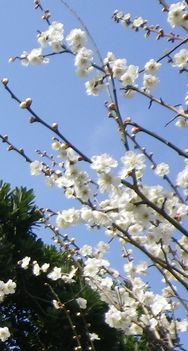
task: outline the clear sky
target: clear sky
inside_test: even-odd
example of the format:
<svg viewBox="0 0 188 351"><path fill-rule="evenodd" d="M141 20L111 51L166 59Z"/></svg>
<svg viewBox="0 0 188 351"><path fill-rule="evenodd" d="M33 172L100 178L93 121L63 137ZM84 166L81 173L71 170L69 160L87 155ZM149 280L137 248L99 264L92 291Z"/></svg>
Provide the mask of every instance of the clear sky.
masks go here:
<svg viewBox="0 0 188 351"><path fill-rule="evenodd" d="M117 131L112 120L108 119L104 103L108 98L104 93L98 97L87 97L85 92L84 85L85 80L76 76L72 57L66 54L52 57L48 65L23 67L18 61L13 64L8 64L8 57L20 55L23 50L29 51L38 46L36 39L37 30L42 31L47 29L47 24L40 19L41 15L40 11L33 10L33 0L1 0L0 22L1 32L0 76L9 78L11 87L20 100L30 96L33 100L33 109L44 119L49 123L57 122L64 135L90 157L94 154L107 152L118 158L124 151L119 140ZM171 32L171 28L166 22L166 15L162 13L157 0L66 0L80 16L94 38L102 56L105 57L108 51L112 51L118 58L126 58L129 64L138 65L141 69L147 61L152 58L158 59L167 50L172 48L172 44L162 39L157 42L153 34L148 40L144 36L143 30L138 33L113 22L111 17L115 9L130 12L132 16L141 16L151 24L160 24L165 30ZM0 114L1 118L0 129L0 134L7 134L15 146L23 147L25 151L32 159L36 159L35 149L51 151L50 147L52 134L41 126L28 124L28 112L21 110L1 86L0 91ZM21 157L12 152L7 153L5 145L0 144L0 178L14 186L26 186L35 190L37 204L41 207L50 207L54 210L60 210L71 206L64 200L63 193L58 190L50 190L46 187L43 177L31 177L28 166ZM170 112L155 105L148 111L148 101L139 96L130 101L120 97L119 103L123 117L130 116L136 121L170 139L180 147L187 148L187 131L177 129L173 123L165 129L164 125L174 116ZM157 96L161 96L170 103L182 103L186 90L186 75L179 76L177 71L165 64L159 74L161 82L159 86L153 93ZM59 0L46 0L41 3L52 12L52 20L63 22L65 29L67 35L71 29L80 27L78 20L72 16ZM157 152L156 157L157 162L168 161L172 167L172 179L175 174L174 170L183 165L183 161L174 161L175 154L148 138L141 136L140 141L144 147L145 143L149 151ZM78 229L80 244L86 243L85 229ZM148 183L158 182L158 178L154 179L148 176ZM88 42L87 48L93 48L92 43Z"/></svg>
<svg viewBox="0 0 188 351"><path fill-rule="evenodd" d="M104 93L98 97L86 97L84 85L85 80L76 76L72 57L66 54L51 58L50 64L46 65L23 67L18 60L13 64L8 63L8 57L20 55L24 49L28 51L38 46L36 39L37 30L46 30L48 25L40 19L42 13L33 9L33 1L17 0L3 0L1 8L0 21L2 36L0 63L0 77L8 77L10 81L10 86L20 99L31 97L33 101L33 109L44 119L49 123L57 122L64 135L90 157L94 154L108 152L118 158L124 151L119 141L118 134L113 121L108 119L104 103L108 98ZM129 64L135 64L141 67L151 58L158 58L173 45L164 40L156 41L154 34L148 39L144 38L143 31L136 33L132 30L115 23L111 19L113 11L117 9L132 13L132 17L140 15L151 24L160 24L168 31L172 30L166 22L166 16L162 12L157 0L128 1L112 0L95 1L73 0L69 3L81 17L95 40L102 56L105 57L108 51L112 51L118 57L127 59ZM28 113L19 109L19 107L1 87L0 94L0 110L1 120L0 133L9 135L10 140L18 147L23 147L25 151L32 159L36 159L35 149L46 150L50 153L51 133L38 125L29 125L28 120ZM44 207L52 206L55 211L66 206L61 191L51 191L47 189L42 177L30 177L28 165L15 153L7 153L4 145L0 145L1 178L15 186L23 185L34 188L39 206ZM180 146L187 147L186 131L179 130L172 124L165 129L164 124L174 116L157 105L148 110L148 101L139 96L130 100L125 99L120 96L119 100L122 116L130 116L136 121L169 138ZM161 82L155 93L171 103L182 103L186 88L186 75L178 76L178 72L165 64L159 74ZM64 24L66 35L73 28L81 26L78 20L72 16L63 5L60 0L42 1L45 8L49 8L52 14L52 20L60 21ZM150 139L143 136L140 140L142 144L148 145L148 151L160 150L156 155L157 162L173 159L175 155ZM88 42L88 47L92 48L92 43ZM148 178L149 183L154 181L149 178ZM180 82L177 89L178 78Z"/></svg>
<svg viewBox="0 0 188 351"><path fill-rule="evenodd" d="M13 64L8 64L8 57L20 55L24 50L28 51L38 46L36 39L37 31L47 30L47 23L41 20L41 12L33 9L33 1L17 0L2 0L0 19L2 38L0 61L0 76L9 78L10 86L20 99L31 97L33 101L32 107L47 123L57 122L64 135L90 157L94 154L107 152L116 157L121 156L124 152L113 120L108 119L104 103L109 98L104 93L97 97L88 97L85 92L84 83L86 79L76 77L73 59L70 55L63 55L52 57L49 64L45 65L24 67L18 61ZM161 12L161 8L156 0L140 0L134 1L114 0L93 1L74 0L68 2L82 19L94 38L102 56L105 57L108 51L112 51L118 58L126 58L129 64L138 65L141 69L150 58L158 58L167 50L172 48L172 44L163 39L157 42L153 34L148 40L144 36L143 30L138 33L113 22L111 17L115 9L130 12L133 17L140 16L148 20L149 24L159 24L168 32L172 30L166 22L166 15ZM29 116L27 111L21 110L16 102L12 100L5 90L1 86L0 95L0 112L1 118L0 133L9 135L10 140L18 147L23 147L25 151L33 160L37 158L35 149L46 150L51 154L51 140L52 134L39 125L32 125L28 123ZM1 144L0 149L1 178L15 186L23 185L34 188L37 204L41 207L50 207L54 210L60 210L71 205L64 200L63 193L58 190L50 190L46 187L43 177L31 177L29 168L22 158L12 152L7 153L5 145ZM129 100L122 98L119 92L119 101L121 112L123 117L131 116L134 120L168 138L182 147L187 148L187 131L176 128L173 123L168 127L163 127L173 116L171 112L153 104L152 108L148 111L148 102L143 97L139 96ZM161 82L158 88L153 92L157 96L162 96L167 102L176 104L182 103L186 90L186 74L179 76L176 70L164 64L159 74ZM44 8L50 9L52 16L51 20L61 21L64 25L66 36L71 29L80 27L80 23L64 6L60 0L42 1ZM157 162L167 161L171 164L172 179L178 167L174 167L174 153L146 136L142 136L138 139L142 145L146 145L148 150L155 153ZM160 181L148 175L147 181L151 183ZM182 160L178 161L176 156L176 165L183 165ZM88 41L87 47L93 49L92 43ZM95 63L99 62L95 55Z"/></svg>
<svg viewBox="0 0 188 351"><path fill-rule="evenodd" d="M8 64L8 58L38 46L36 39L37 30L44 30L48 27L40 19L40 12L33 9L33 1L17 0L3 0L0 14L2 38L0 62L1 77L9 77L10 85L19 98L33 97L33 109L49 123L58 122L61 129L65 135L82 150L90 156L97 153L109 152L118 157L123 151L119 143L113 122L107 118L103 102L108 98L104 94L99 97L87 97L84 88L84 80L75 75L73 63L73 58L68 55L64 55L53 57L49 65L24 67L19 62ZM129 64L134 64L143 67L144 63L151 58L158 58L173 45L164 40L157 42L153 34L149 39L145 39L142 31L137 33L113 22L111 18L113 12L116 8L130 13L134 16L140 15L151 24L161 24L166 30L171 31L165 20L165 14L161 13L161 8L156 0L123 1L119 0L114 1L110 0L96 1L73 0L69 3L81 17L94 38L103 57L105 57L108 51L113 51L117 57L126 58ZM38 148L42 150L50 148L51 134L40 126L28 124L28 113L20 110L15 102L11 100L5 91L1 87L0 101L1 125L0 130L1 134L8 134L10 138L16 145L24 148L32 158L35 158L34 150ZM148 102L142 97L138 97L133 100L127 100L120 98L121 111L123 116L131 116L135 120L177 141L179 145L186 147L186 132L179 131L172 123L168 128L164 128L165 124L173 115L157 106L148 111ZM3 144L0 149L1 177L15 185L24 184L35 188L41 206L45 206L45 202L49 203L48 195L42 179L27 176L29 171L23 160L14 154L6 154ZM161 83L154 94L161 94L168 102L181 103L186 89L186 75L179 77L176 70L170 69L165 64L160 73ZM50 8L52 15L52 20L63 21L66 34L73 28L81 26L62 4L60 0L43 1L44 8ZM177 90L177 78L181 80ZM151 152L153 144L148 141ZM88 42L88 47L92 48L92 44ZM159 161L163 160L157 155Z"/></svg>

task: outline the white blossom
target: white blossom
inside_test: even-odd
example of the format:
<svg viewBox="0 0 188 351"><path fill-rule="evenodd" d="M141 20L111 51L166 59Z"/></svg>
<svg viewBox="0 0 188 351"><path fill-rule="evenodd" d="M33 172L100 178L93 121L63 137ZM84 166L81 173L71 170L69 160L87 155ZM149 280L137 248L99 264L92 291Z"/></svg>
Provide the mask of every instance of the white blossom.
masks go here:
<svg viewBox="0 0 188 351"><path fill-rule="evenodd" d="M84 276L91 277L95 277L97 275L101 268L110 266L109 265L109 262L103 259L92 258L88 258L85 262L84 272Z"/></svg>
<svg viewBox="0 0 188 351"><path fill-rule="evenodd" d="M144 21L142 17L139 17L135 18L132 24L134 28L138 28L142 26L146 21L145 20Z"/></svg>
<svg viewBox="0 0 188 351"><path fill-rule="evenodd" d="M58 302L60 301L58 301L54 299L53 298L52 303L55 309L60 309L61 307L60 303Z"/></svg>
<svg viewBox="0 0 188 351"><path fill-rule="evenodd" d="M143 83L143 88L148 90L149 91L150 91L156 87L159 82L159 78L151 74L144 74Z"/></svg>
<svg viewBox="0 0 188 351"><path fill-rule="evenodd" d="M126 59L115 59L117 60L113 61L112 68L112 70L114 78L120 79L122 75L126 72L127 67L127 63Z"/></svg>
<svg viewBox="0 0 188 351"><path fill-rule="evenodd" d="M50 264L46 263L44 263L40 268L43 273L46 273L48 269L50 266Z"/></svg>
<svg viewBox="0 0 188 351"><path fill-rule="evenodd" d="M47 275L48 278L55 281L59 279L61 279L62 275L61 268L57 267L53 267L55 268Z"/></svg>
<svg viewBox="0 0 188 351"><path fill-rule="evenodd" d="M93 58L92 55L93 54L92 51L84 47L80 48L82 49L79 49L75 57L75 63L74 63L78 71L78 75L79 74L79 70L83 70L88 71L88 69L91 69L91 63Z"/></svg>
<svg viewBox="0 0 188 351"><path fill-rule="evenodd" d="M95 333L89 333L89 337L91 341L100 340L100 337Z"/></svg>
<svg viewBox="0 0 188 351"><path fill-rule="evenodd" d="M174 3L170 5L168 13L168 21L172 27L181 26L187 26L187 20L185 14L186 14L185 10L187 7L186 1L182 1L180 2Z"/></svg>
<svg viewBox="0 0 188 351"><path fill-rule="evenodd" d="M184 189L186 194L188 194L188 164L184 169L184 170L178 173L177 178L177 185L183 188Z"/></svg>
<svg viewBox="0 0 188 351"><path fill-rule="evenodd" d="M158 164L155 168L155 170L154 170L157 175L161 177L163 177L169 173L169 165L165 163L162 163Z"/></svg>
<svg viewBox="0 0 188 351"><path fill-rule="evenodd" d="M66 228L72 225L78 224L80 221L80 211L78 210L73 209L75 208L71 208L67 210L64 210L59 213L58 214L56 218L56 223L59 228Z"/></svg>
<svg viewBox="0 0 188 351"><path fill-rule="evenodd" d="M137 66L131 65L130 64L125 72L120 78L122 82L122 84L125 88L128 85L133 85L135 81L138 77L139 67Z"/></svg>
<svg viewBox="0 0 188 351"><path fill-rule="evenodd" d="M31 259L31 257L27 256L22 259L23 260L18 261L18 265L19 263L20 265L23 269L28 269L29 264Z"/></svg>
<svg viewBox="0 0 188 351"><path fill-rule="evenodd" d="M156 73L161 66L161 63L157 62L153 59L151 59L145 64L144 69L147 74L151 74L152 75Z"/></svg>
<svg viewBox="0 0 188 351"><path fill-rule="evenodd" d="M10 337L10 332L8 328L6 327L0 327L0 339L3 343L4 342Z"/></svg>
<svg viewBox="0 0 188 351"><path fill-rule="evenodd" d="M181 117L179 117L175 124L177 127L182 128L187 128L188 126L188 119Z"/></svg>
<svg viewBox="0 0 188 351"><path fill-rule="evenodd" d="M180 70L186 68L184 69L188 68L188 49L181 49L179 52L174 55L173 60L173 64L171 64L175 67L179 68Z"/></svg>
<svg viewBox="0 0 188 351"><path fill-rule="evenodd" d="M87 300L81 297L77 298L76 297L76 301L81 309L86 309L87 307Z"/></svg>
<svg viewBox="0 0 188 351"><path fill-rule="evenodd" d="M16 287L16 283L10 279L4 284L4 286L3 290L5 295L14 294L15 292Z"/></svg>
<svg viewBox="0 0 188 351"><path fill-rule="evenodd" d="M99 93L104 87L103 77L100 75L97 76L90 80L85 83L85 86L87 95L97 96Z"/></svg>
<svg viewBox="0 0 188 351"><path fill-rule="evenodd" d="M57 22L53 22L49 27L47 31L43 32L38 35L38 41L41 46L44 47L48 45L52 48L53 52L59 53L62 49L62 45L64 37L64 27L62 23Z"/></svg>
<svg viewBox="0 0 188 351"><path fill-rule="evenodd" d="M133 169L137 170L141 170L142 171L145 167L144 163L145 159L145 156L142 154L137 154L132 151L128 151L125 155L126 156L121 157L121 162L122 162L124 167L122 171L121 172L121 177L126 177Z"/></svg>
<svg viewBox="0 0 188 351"><path fill-rule="evenodd" d="M43 167L42 163L36 160L37 161L34 161L30 163L30 167L31 175L37 176L41 174L43 169Z"/></svg>
<svg viewBox="0 0 188 351"><path fill-rule="evenodd" d="M96 156L93 156L91 160L92 160L91 168L95 170L96 172L101 173L108 173L112 170L110 169L113 168L117 167L118 163L118 162L109 155L105 153L105 154L100 155Z"/></svg>
<svg viewBox="0 0 188 351"><path fill-rule="evenodd" d="M72 30L71 31L69 34L66 38L66 40L73 51L74 52L76 53L79 49L85 46L86 42L86 33L82 30L80 28L76 28Z"/></svg>
<svg viewBox="0 0 188 351"><path fill-rule="evenodd" d="M86 256L91 256L92 255L92 251L93 251L91 246L90 245L86 245L86 244L82 246L79 251L81 255L85 257Z"/></svg>
<svg viewBox="0 0 188 351"><path fill-rule="evenodd" d="M38 261L33 261L33 273L35 276L39 276L40 274L41 269L40 268L37 262Z"/></svg>
<svg viewBox="0 0 188 351"><path fill-rule="evenodd" d="M20 56L22 65L27 66L30 64L36 65L39 64L45 64L49 62L49 59L44 57L42 53L42 49L40 48L35 48L37 49L32 49L30 53L24 51Z"/></svg>
<svg viewBox="0 0 188 351"><path fill-rule="evenodd" d="M153 299L151 306L152 311L154 315L158 315L160 313L171 309L171 307L166 298L162 296L157 294Z"/></svg>

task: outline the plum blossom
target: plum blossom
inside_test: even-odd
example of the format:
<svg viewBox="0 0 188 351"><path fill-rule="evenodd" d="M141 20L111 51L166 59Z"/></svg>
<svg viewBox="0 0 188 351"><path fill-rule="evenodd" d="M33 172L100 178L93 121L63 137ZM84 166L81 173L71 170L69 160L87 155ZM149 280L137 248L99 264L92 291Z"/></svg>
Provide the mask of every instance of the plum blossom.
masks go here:
<svg viewBox="0 0 188 351"><path fill-rule="evenodd" d="M61 307L61 306L60 302L54 299L53 298L52 303L55 309L60 309Z"/></svg>
<svg viewBox="0 0 188 351"><path fill-rule="evenodd" d="M126 72L127 67L127 63L126 59L117 59L113 61L112 66L112 71L114 78L120 79L122 75Z"/></svg>
<svg viewBox="0 0 188 351"><path fill-rule="evenodd" d="M37 176L41 174L43 169L43 166L41 162L36 160L37 161L34 161L30 163L30 167L31 175Z"/></svg>
<svg viewBox="0 0 188 351"><path fill-rule="evenodd" d="M78 224L80 221L80 211L78 210L73 209L75 208L70 208L70 209L59 212L56 218L56 223L59 228L66 228L72 225Z"/></svg>
<svg viewBox="0 0 188 351"><path fill-rule="evenodd" d="M133 169L142 172L145 168L144 160L145 162L145 156L142 154L136 154L136 153L132 151L128 151L125 155L126 156L121 157L121 162L122 162L124 167L121 172L121 178L123 178L129 175L129 174Z"/></svg>
<svg viewBox="0 0 188 351"><path fill-rule="evenodd" d="M173 60L173 64L171 64L175 67L179 68L180 70L186 68L188 68L188 49L181 49L178 53L174 55Z"/></svg>
<svg viewBox="0 0 188 351"><path fill-rule="evenodd" d="M126 87L128 85L133 85L135 81L138 77L139 67L137 66L131 65L130 64L125 72L120 78L122 82L123 87Z"/></svg>
<svg viewBox="0 0 188 351"><path fill-rule="evenodd" d="M89 245L86 244L82 246L79 251L80 253L83 257L87 256L91 256L93 251L92 247Z"/></svg>
<svg viewBox="0 0 188 351"><path fill-rule="evenodd" d="M165 163L161 163L157 165L154 171L155 171L155 172L158 176L163 177L169 173L169 165Z"/></svg>
<svg viewBox="0 0 188 351"><path fill-rule="evenodd" d="M54 267L52 271L47 275L48 278L55 281L59 279L61 279L62 275L61 268L59 267Z"/></svg>
<svg viewBox="0 0 188 351"><path fill-rule="evenodd" d="M188 195L188 164L184 169L184 170L178 173L177 178L177 185L183 188L186 195Z"/></svg>
<svg viewBox="0 0 188 351"><path fill-rule="evenodd" d="M101 193L110 191L112 185L117 186L120 184L120 178L114 177L110 172L108 173L103 173L99 174L97 184L98 182L99 188Z"/></svg>
<svg viewBox="0 0 188 351"><path fill-rule="evenodd" d="M22 65L27 66L30 64L34 65L41 64L45 64L49 62L49 59L44 57L42 53L42 49L40 48L35 48L37 49L32 49L30 53L29 53L25 51L22 53L20 57Z"/></svg>
<svg viewBox="0 0 188 351"><path fill-rule="evenodd" d="M0 302L3 302L5 297L10 294L14 294L15 292L16 287L16 283L14 282L10 279L5 283L4 281L0 281Z"/></svg>
<svg viewBox="0 0 188 351"><path fill-rule="evenodd" d="M175 124L177 127L182 128L187 128L188 126L188 120L186 118L180 117L179 117Z"/></svg>
<svg viewBox="0 0 188 351"><path fill-rule="evenodd" d="M86 33L82 30L80 28L76 28L72 30L71 31L68 36L67 34L66 40L68 44L75 53L79 51L78 50L85 46L86 42Z"/></svg>
<svg viewBox="0 0 188 351"><path fill-rule="evenodd" d="M186 1L182 1L180 2L174 3L170 5L168 13L168 17L167 19L170 24L172 27L181 26L186 26L187 28L188 22L186 16L187 12L184 10L188 7Z"/></svg>
<svg viewBox="0 0 188 351"><path fill-rule="evenodd" d="M31 257L27 256L22 259L23 260L18 261L18 264L24 269L28 269L29 264L31 259Z"/></svg>
<svg viewBox="0 0 188 351"><path fill-rule="evenodd" d="M134 28L138 28L144 25L147 21L143 20L143 18L142 17L138 17L134 19L132 25Z"/></svg>
<svg viewBox="0 0 188 351"><path fill-rule="evenodd" d="M159 62L157 62L153 59L151 59L145 64L144 69L146 73L152 75L156 73L161 66L161 63Z"/></svg>
<svg viewBox="0 0 188 351"><path fill-rule="evenodd" d="M75 62L74 64L77 70L77 74L83 76L88 74L93 68L91 62L92 64L93 56L92 58L93 53L92 51L84 47L83 47L79 49L75 57Z"/></svg>
<svg viewBox="0 0 188 351"><path fill-rule="evenodd" d="M54 52L58 53L59 52L62 50L62 46L64 37L64 27L62 23L57 22L53 22L49 27L47 31L43 32L38 35L38 40L39 44L43 47L50 46Z"/></svg>
<svg viewBox="0 0 188 351"><path fill-rule="evenodd" d="M151 306L152 311L155 316L162 312L169 310L171 310L171 306L165 297L162 296L157 294L157 295L154 296Z"/></svg>
<svg viewBox="0 0 188 351"><path fill-rule="evenodd" d="M149 92L156 87L159 82L159 78L157 77L152 74L144 74L143 83L143 88L148 90Z"/></svg>
<svg viewBox="0 0 188 351"><path fill-rule="evenodd" d="M5 283L4 284L3 290L5 295L14 294L15 292L16 287L16 283L13 281L11 280L13 279L10 279Z"/></svg>
<svg viewBox="0 0 188 351"><path fill-rule="evenodd" d="M85 86L87 95L97 96L104 87L103 76L99 75L97 75L97 76L90 80L85 83Z"/></svg>
<svg viewBox="0 0 188 351"><path fill-rule="evenodd" d="M111 168L115 168L118 166L118 162L109 155L105 153L105 154L100 155L96 156L93 156L91 160L92 160L91 168L95 170L96 172L101 173L109 173L111 170Z"/></svg>
<svg viewBox="0 0 188 351"><path fill-rule="evenodd" d="M148 266L146 262L143 262L137 265L135 265L133 261L130 261L130 262L124 265L124 271L127 273L128 277L135 277L136 275L145 274L147 270Z"/></svg>
<svg viewBox="0 0 188 351"><path fill-rule="evenodd" d="M91 341L100 340L100 337L95 333L89 333L89 337Z"/></svg>
<svg viewBox="0 0 188 351"><path fill-rule="evenodd" d="M48 263L44 263L40 268L43 273L46 273L47 271L50 266L50 264Z"/></svg>
<svg viewBox="0 0 188 351"><path fill-rule="evenodd" d="M110 265L108 261L103 259L92 258L88 258L85 262L84 272L84 276L89 277L94 277L99 273L101 268L106 267L108 267Z"/></svg>
<svg viewBox="0 0 188 351"><path fill-rule="evenodd" d="M76 297L76 301L81 309L86 309L87 307L87 300L81 297L77 298Z"/></svg>
<svg viewBox="0 0 188 351"><path fill-rule="evenodd" d="M36 276L40 275L41 270L39 265L38 265L37 261L33 261L33 274Z"/></svg>
<svg viewBox="0 0 188 351"><path fill-rule="evenodd" d="M8 328L6 327L0 327L0 339L3 343L4 342L10 337L10 332Z"/></svg>

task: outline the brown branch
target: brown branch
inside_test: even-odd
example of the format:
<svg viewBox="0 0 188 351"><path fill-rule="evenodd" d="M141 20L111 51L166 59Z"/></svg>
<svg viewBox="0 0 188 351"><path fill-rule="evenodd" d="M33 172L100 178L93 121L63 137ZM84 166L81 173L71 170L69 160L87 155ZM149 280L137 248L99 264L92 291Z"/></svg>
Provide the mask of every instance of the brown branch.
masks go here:
<svg viewBox="0 0 188 351"><path fill-rule="evenodd" d="M7 144L8 145L8 149L6 150L10 151L14 151L16 152L23 157L26 161L26 162L31 163L32 161L25 153L23 149L21 148L19 149L16 147L8 140L8 136L6 135L4 136L0 134L0 138L2 141L2 142Z"/></svg>
<svg viewBox="0 0 188 351"><path fill-rule="evenodd" d="M29 112L31 113L32 117L31 116L31 121L32 123L37 122L39 123L54 133L79 155L81 158L83 160L89 163L92 161L75 146L59 131L58 126L56 123L51 126L36 114L30 106L24 108ZM2 82L4 87L6 91L10 94L11 98L15 100L17 103L21 104L22 102L12 91L8 86L8 84L4 84L2 80Z"/></svg>
<svg viewBox="0 0 188 351"><path fill-rule="evenodd" d="M158 270L158 265L163 268L167 270L173 275L175 279L181 283L188 292L188 284L182 279L178 273L183 274L179 270L174 267L168 266L166 264L162 259L155 256L149 252L148 251L144 246L139 243L134 239L131 236L127 230L125 230L118 225L114 223L112 225L114 229L115 229L122 233L123 235L117 234L120 238L125 240L125 238L127 238L129 243L133 245L133 246L137 248L148 257L151 261L156 263L157 264L156 267ZM177 270L177 274L176 272Z"/></svg>
<svg viewBox="0 0 188 351"><path fill-rule="evenodd" d="M153 156L152 154L147 152L145 148L141 147L139 143L136 141L135 136L136 135L131 136L128 132L127 135L132 141L135 145L135 148L139 149L146 157L151 163L152 164L152 168L155 169L157 165L157 163L153 160ZM184 199L182 197L177 189L177 188L173 183L169 176L165 175L164 174L163 179L165 179L172 189L176 195L182 203L185 203Z"/></svg>
<svg viewBox="0 0 188 351"><path fill-rule="evenodd" d="M121 90L128 91L128 90L132 90L137 92L142 95L146 97L150 100L150 104L149 107L151 107L152 102L154 102L176 113L177 118L178 117L180 116L186 118L184 119L188 119L188 113L184 112L185 111L180 111L174 106L167 103L161 98L157 98L152 95L151 94L146 92L146 91L139 88L135 86L129 85L125 88L121 88Z"/></svg>
<svg viewBox="0 0 188 351"><path fill-rule="evenodd" d="M151 131L143 127L137 123L133 122L128 119L124 121L124 124L125 126L130 125L138 129L134 131L137 133L142 132L153 137L154 138L167 146L176 152L181 156L188 158L188 153L187 153L168 140L164 138L163 138L154 132Z"/></svg>
<svg viewBox="0 0 188 351"><path fill-rule="evenodd" d="M164 218L170 223L179 231L187 237L188 237L188 231L180 224L166 213L166 211L162 208L160 208L157 206L144 195L141 191L137 185L138 184L133 184L133 185L128 182L124 180L121 180L122 185L123 184L130 189L132 189L144 202L147 205Z"/></svg>

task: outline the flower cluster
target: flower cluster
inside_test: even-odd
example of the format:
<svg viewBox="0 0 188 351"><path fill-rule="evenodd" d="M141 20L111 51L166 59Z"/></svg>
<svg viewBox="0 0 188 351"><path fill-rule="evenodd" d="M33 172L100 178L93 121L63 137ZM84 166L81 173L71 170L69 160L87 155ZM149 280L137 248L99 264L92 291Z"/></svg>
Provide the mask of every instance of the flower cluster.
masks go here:
<svg viewBox="0 0 188 351"><path fill-rule="evenodd" d="M178 68L180 70L187 69L188 67L188 50L186 49L181 49L178 53L174 55L173 62L173 66Z"/></svg>
<svg viewBox="0 0 188 351"><path fill-rule="evenodd" d="M10 279L5 283L4 281L0 281L0 302L3 302L5 297L8 295L13 294L15 293L16 285L16 283ZM3 343L4 342L10 337L10 332L8 328L9 327L0 327L0 339Z"/></svg>
<svg viewBox="0 0 188 351"><path fill-rule="evenodd" d="M0 327L0 339L3 343L4 342L10 337L10 332L8 328L9 327Z"/></svg>
<svg viewBox="0 0 188 351"><path fill-rule="evenodd" d="M0 302L2 302L6 296L10 294L14 294L15 292L16 287L16 283L14 282L10 279L6 282L6 283L2 281L0 281Z"/></svg>
<svg viewBox="0 0 188 351"><path fill-rule="evenodd" d="M181 26L188 28L188 19L187 17L188 13L186 10L188 7L188 5L186 1L179 1L181 2L174 3L170 5L167 19L170 24L172 27Z"/></svg>
<svg viewBox="0 0 188 351"><path fill-rule="evenodd" d="M185 226L188 210L187 200L188 190L188 163L177 175L175 185L170 178L170 166L163 162L157 164L150 153L137 142L136 134L142 131L169 146L180 155L186 156L184 151L155 134L139 126L134 127L135 133L129 134L128 130L129 126L128 119L124 121L119 110L117 94L119 86L125 97L131 97L136 91L150 99L150 108L154 101L177 114L176 126L188 127L188 115L181 105L170 105L164 102L162 98L156 98L150 94L160 81L157 75L163 58L167 57L172 66L185 73L188 68L188 50L182 47L171 59L170 54L181 46L185 41L160 58L147 61L142 69L135 65L129 64L125 58L118 58L109 50L100 67L94 62L94 52L86 47L87 39L86 33L80 28L73 29L65 36L63 23L53 22L46 31L40 33L37 39L40 47L24 53L19 57L23 65L49 63L49 55L68 53L74 58L74 66L78 75L84 77L93 72L97 73L90 79L84 83L87 95L97 96L105 86L113 99L105 103L109 113L109 117L113 117L117 125L126 150L118 160L106 153L88 158L88 166L83 164L84 158L82 153L69 142L65 143L54 137L51 149L57 154L49 159L53 161L51 167L37 160L30 163L31 176L45 175L47 185L56 187L63 191L66 198L79 200L76 206L54 212L55 232L63 231L80 224L90 230L103 229L107 242L101 241L94 246L85 243L80 249L76 244L72 259L72 265L69 272L58 266L52 267L47 263L40 264L28 256L17 262L23 270L30 268L35 277L45 273L47 279L53 281L62 281L66 284L74 284L80 271L85 281L100 297L109 306L105 315L105 322L111 327L122 331L127 335L149 335L155 344L165 346L162 350L170 350L175 347L178 339L178 332L188 331L188 321L179 319L179 312L183 307L188 310L187 303L183 297L179 284L188 290L188 233ZM188 30L187 1L181 1L166 7L167 20L172 27L181 27ZM113 16L115 21L131 27L136 31L142 28L147 30L147 21L140 16L132 20L130 15L116 10ZM114 240L119 246L122 254L123 266L122 272L117 271L106 257ZM168 181L169 189L161 185L149 184L144 180L148 178L147 166L149 162L156 175L162 178L159 182ZM153 267L161 274L158 292L153 292L145 277L150 277ZM0 281L0 299L2 302L5 296L15 292L15 284L10 280L6 283ZM166 36L170 41L181 40L180 35L166 34L158 27L152 27L159 35ZM84 311L87 307L87 300L78 296L75 300L79 308ZM0 338L3 342L10 336L7 328L0 328ZM20 103L21 109L29 109L33 100L28 98ZM62 309L59 299L51 301L55 309ZM137 262L137 251L145 257L145 261ZM99 340L98 334L90 333L90 340ZM42 52L45 47L51 48L51 53L46 55ZM188 106L188 93L186 93L184 105ZM77 262L82 262L78 273ZM143 73L142 84L138 82ZM6 88L8 83L6 79L3 84ZM129 119L130 125L137 125ZM126 137L131 142L126 144ZM60 137L61 133L55 133ZM131 149L131 143L135 146ZM59 244L58 239L54 243Z"/></svg>
<svg viewBox="0 0 188 351"><path fill-rule="evenodd" d="M38 42L41 46L42 47L50 46L52 49L52 51L57 53L61 51L64 37L64 27L62 23L54 22L49 26L48 31L42 32L38 35Z"/></svg>
<svg viewBox="0 0 188 351"><path fill-rule="evenodd" d="M145 71L143 79L143 88L147 90L149 92L154 88L155 88L158 83L159 83L159 79L155 75L159 68L160 68L161 64L162 63L157 62L153 59L151 59L145 64L144 71Z"/></svg>
<svg viewBox="0 0 188 351"><path fill-rule="evenodd" d="M22 260L18 261L18 265L20 265L20 267L26 270L27 269L32 268L32 271L35 276L39 276L42 273L48 273L47 276L50 279L54 281L58 280L59 279L63 280L66 283L70 283L68 284L75 282L75 281L73 278L75 275L77 271L77 268L73 267L69 273L65 272L62 272L62 269L59 267L54 267L49 273L50 265L49 263L45 263L40 266L39 265L37 261L35 260L31 262L31 257L25 256Z"/></svg>
<svg viewBox="0 0 188 351"><path fill-rule="evenodd" d="M39 265L37 261L35 261L31 262L31 257L27 256L22 259L23 260L18 261L18 263L22 269L26 270L28 269L30 264L32 265L33 274L36 276L40 275L42 272L45 273L46 273L48 269L51 266L47 263L45 263L41 265L41 268Z"/></svg>

